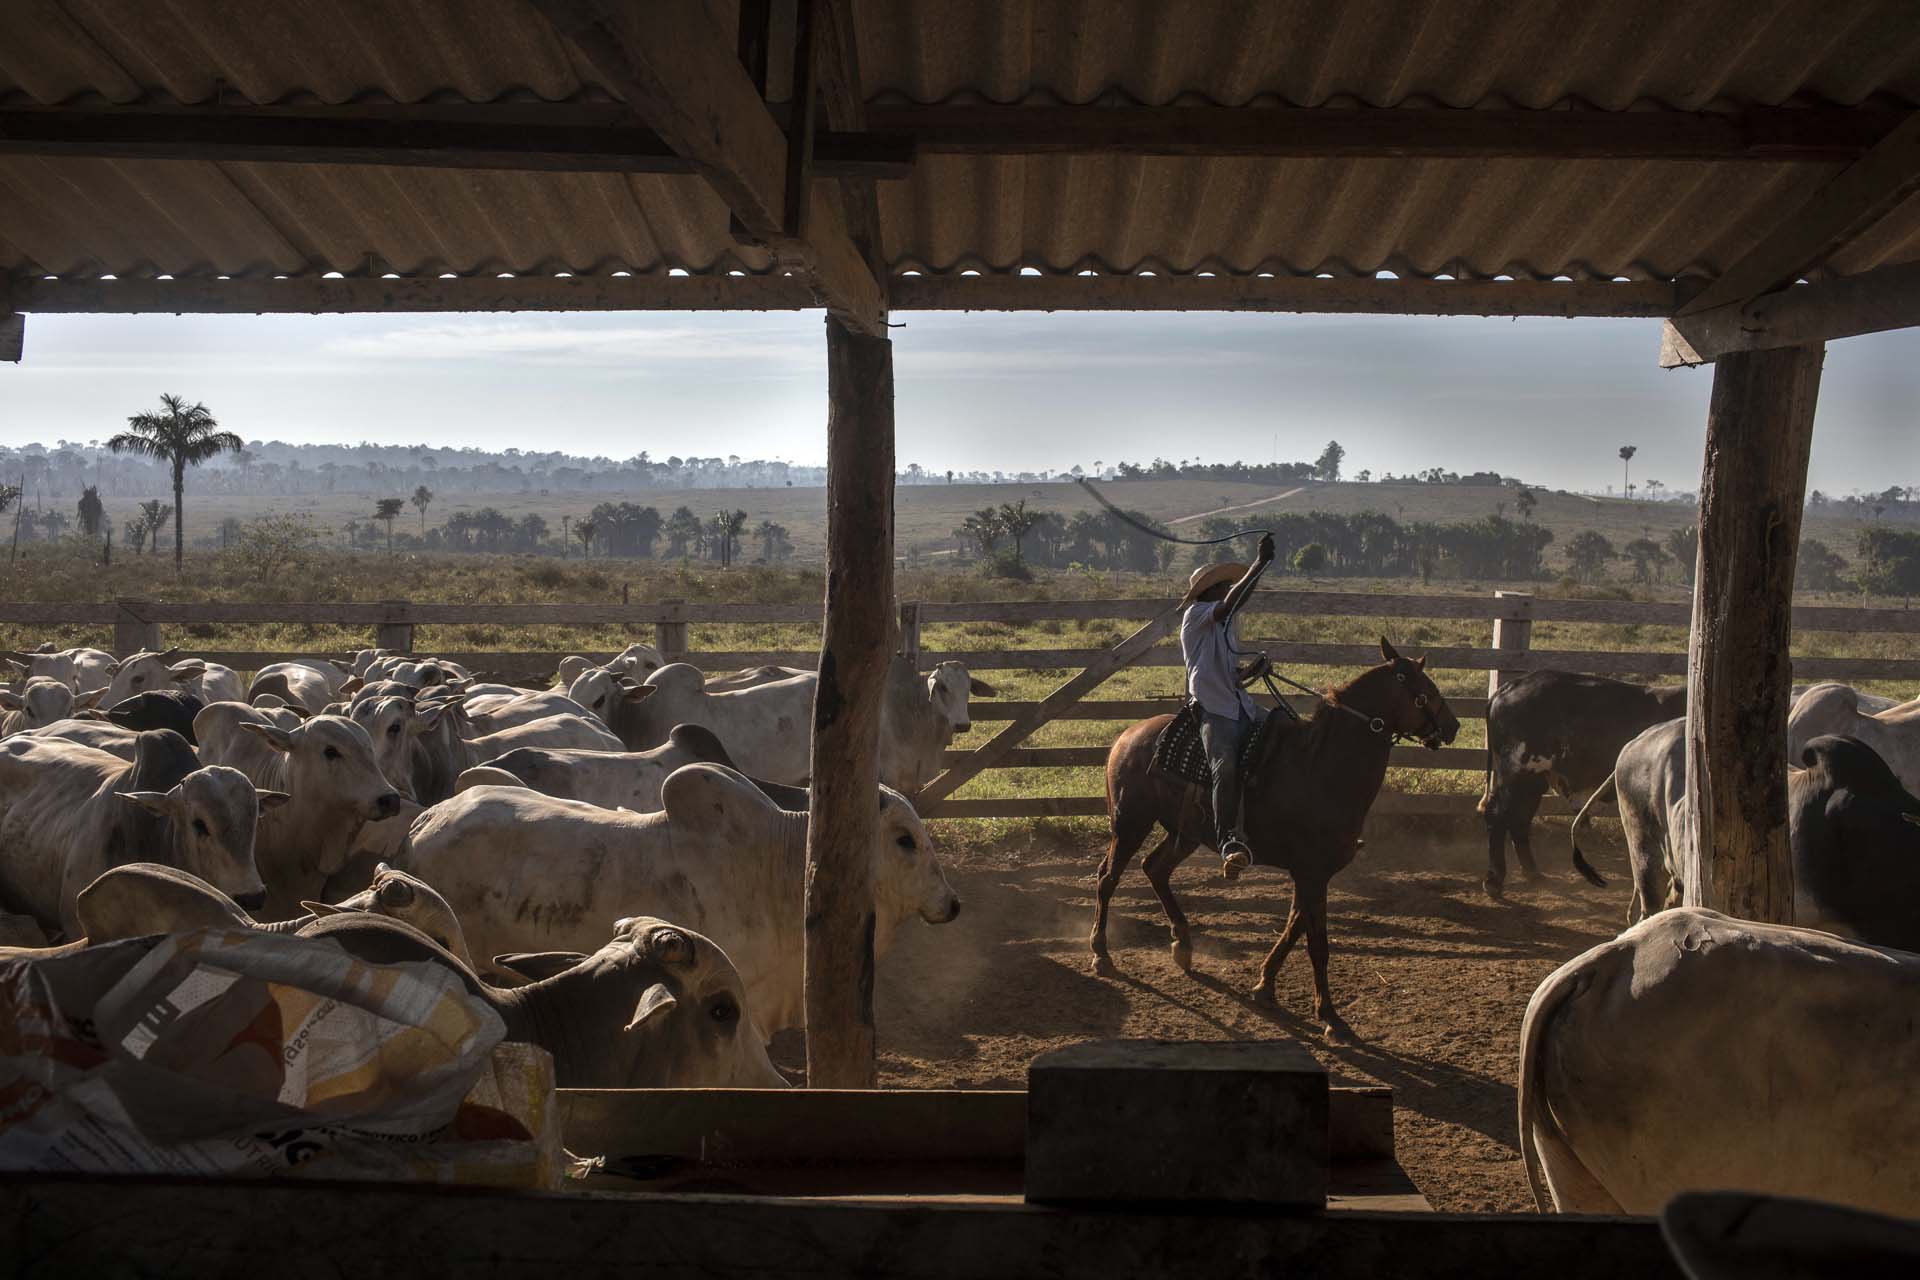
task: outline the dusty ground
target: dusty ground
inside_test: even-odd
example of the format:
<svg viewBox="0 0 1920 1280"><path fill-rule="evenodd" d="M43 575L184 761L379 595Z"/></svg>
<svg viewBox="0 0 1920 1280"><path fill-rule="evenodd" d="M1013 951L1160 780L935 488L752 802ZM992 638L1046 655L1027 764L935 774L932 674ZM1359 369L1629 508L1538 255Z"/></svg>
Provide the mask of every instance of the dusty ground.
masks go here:
<svg viewBox="0 0 1920 1280"><path fill-rule="evenodd" d="M1093 977L1086 947L1099 847L1043 838L984 849L948 849L945 862L966 907L956 923L938 928L909 924L882 965L877 1003L883 1082L896 1087L1023 1087L1029 1059L1049 1049L1092 1037L1149 1037L1195 1039L1297 1037L1311 1046L1339 1082L1380 1082L1394 1087L1399 1160L1438 1209L1478 1211L1532 1209L1515 1132L1516 1043L1526 1002L1539 981L1561 962L1618 932L1626 907L1625 858L1602 838L1595 864L1612 882L1603 890L1568 880L1565 824L1535 834L1546 877L1533 885L1510 878L1507 903L1492 903L1478 887L1485 856L1466 843L1416 853L1412 841L1378 836L1333 886L1331 982L1358 1042L1328 1045L1312 1019L1313 989L1303 943L1280 974L1278 1011L1257 1010L1244 996L1285 914L1291 887L1284 874L1260 869L1230 886L1204 850L1182 867L1174 886L1195 928L1196 972L1184 975L1171 963L1163 915L1135 861L1115 898L1109 936L1120 979Z"/></svg>

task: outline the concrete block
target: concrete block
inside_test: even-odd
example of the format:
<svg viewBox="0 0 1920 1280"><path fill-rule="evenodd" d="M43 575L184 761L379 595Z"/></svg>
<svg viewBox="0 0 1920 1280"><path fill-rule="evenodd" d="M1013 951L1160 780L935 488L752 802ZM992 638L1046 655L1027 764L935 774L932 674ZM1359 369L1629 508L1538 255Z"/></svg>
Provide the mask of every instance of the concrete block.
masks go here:
<svg viewBox="0 0 1920 1280"><path fill-rule="evenodd" d="M1125 1040L1087 1043L1035 1058L1029 1069L1026 1153L1026 1198L1034 1201L1197 1202L1322 1208L1326 1202L1329 1157L1328 1082L1326 1071L1304 1047L1289 1041L1241 1042L1182 1042Z"/></svg>

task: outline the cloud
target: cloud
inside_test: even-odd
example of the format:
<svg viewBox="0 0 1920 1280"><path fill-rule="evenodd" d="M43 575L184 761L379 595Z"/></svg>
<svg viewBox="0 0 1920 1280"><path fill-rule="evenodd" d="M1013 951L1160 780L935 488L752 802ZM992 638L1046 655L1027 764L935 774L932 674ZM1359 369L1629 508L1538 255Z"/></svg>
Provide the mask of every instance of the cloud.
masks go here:
<svg viewBox="0 0 1920 1280"><path fill-rule="evenodd" d="M682 325L579 326L527 318L450 320L332 339L321 348L328 354L367 362L482 361L516 360L528 364L641 372L650 364L668 369L677 364L723 361L740 364L742 374L812 371L824 365L823 341L804 342L797 335L775 331L729 331Z"/></svg>

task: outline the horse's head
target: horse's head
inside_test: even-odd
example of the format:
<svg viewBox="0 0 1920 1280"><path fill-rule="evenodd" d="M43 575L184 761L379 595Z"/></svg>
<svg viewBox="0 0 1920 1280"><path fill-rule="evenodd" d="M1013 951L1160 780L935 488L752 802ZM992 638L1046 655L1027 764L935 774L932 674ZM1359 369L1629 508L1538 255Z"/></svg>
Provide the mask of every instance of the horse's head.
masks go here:
<svg viewBox="0 0 1920 1280"><path fill-rule="evenodd" d="M1454 741L1459 730L1459 721L1425 670L1425 657L1410 659L1400 656L1386 638L1381 637L1380 647L1385 669L1390 669L1393 677L1391 688L1391 709L1383 717L1392 732L1417 739L1431 751Z"/></svg>

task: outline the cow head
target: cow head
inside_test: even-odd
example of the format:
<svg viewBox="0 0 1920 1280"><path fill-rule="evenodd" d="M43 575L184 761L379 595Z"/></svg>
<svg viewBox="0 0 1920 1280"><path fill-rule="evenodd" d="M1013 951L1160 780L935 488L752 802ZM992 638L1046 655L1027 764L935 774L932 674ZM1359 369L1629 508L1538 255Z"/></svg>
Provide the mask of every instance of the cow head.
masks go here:
<svg viewBox="0 0 1920 1280"><path fill-rule="evenodd" d="M666 665L664 657L658 649L651 645L635 642L606 664L608 668L632 677L636 681L644 680L655 671Z"/></svg>
<svg viewBox="0 0 1920 1280"><path fill-rule="evenodd" d="M568 688L567 696L605 723L611 723L619 703L640 701L654 693L653 686L635 683L633 679L612 668L589 668L577 676Z"/></svg>
<svg viewBox="0 0 1920 1280"><path fill-rule="evenodd" d="M411 925L471 967L473 961L457 916L443 897L423 881L381 861L377 866L369 888L337 904L302 901L302 908L315 915L363 912L385 916Z"/></svg>
<svg viewBox="0 0 1920 1280"><path fill-rule="evenodd" d="M994 697L997 692L984 681L970 675L965 666L957 661L945 661L936 665L926 676L929 700L935 712L944 717L954 733L968 732L971 726L969 696Z"/></svg>
<svg viewBox="0 0 1920 1280"><path fill-rule="evenodd" d="M255 836L259 814L288 802L289 796L282 792L257 790L243 772L222 766L211 766L193 771L167 792L133 791L120 794L123 801L169 823L171 864L219 888L248 910L256 910L265 903L266 889L254 860Z"/></svg>
<svg viewBox="0 0 1920 1280"><path fill-rule="evenodd" d="M762 1035L751 1017L742 981L727 954L705 936L650 916L619 920L613 940L592 955L562 952L496 956L494 966L537 980L543 989L536 998L557 1003L567 1025L582 1029L579 1042L595 1046L581 1061L568 1063L570 1087L784 1087L786 1083L767 1058Z"/></svg>
<svg viewBox="0 0 1920 1280"><path fill-rule="evenodd" d="M37 676L47 677L75 689L77 676L75 663L71 652L53 652L45 644L37 651L11 651L7 656L8 665L14 670L17 679L23 682Z"/></svg>
<svg viewBox="0 0 1920 1280"><path fill-rule="evenodd" d="M390 818L399 812L402 800L381 771L370 736L360 725L345 717L317 715L291 729L250 720L239 722L239 728L256 736L273 749L287 755L291 790L306 804L345 813L362 822Z"/></svg>
<svg viewBox="0 0 1920 1280"><path fill-rule="evenodd" d="M36 676L28 679L21 692L0 692L0 708L22 713L21 730L36 729L73 716L76 711L89 709L96 706L106 691L100 688L78 696L66 684L49 677Z"/></svg>
<svg viewBox="0 0 1920 1280"><path fill-rule="evenodd" d="M415 798L412 781L412 762L415 738L432 728L445 709L444 704L433 709L430 716L416 715L416 703L408 697L382 696L354 702L348 709L347 717L368 735L380 773L406 798Z"/></svg>
<svg viewBox="0 0 1920 1280"><path fill-rule="evenodd" d="M176 684L192 681L205 673L205 664L197 661L173 662L178 649L170 649L163 652L140 652L113 664L108 669L111 679L100 705L109 708L140 693L174 688Z"/></svg>
<svg viewBox="0 0 1920 1280"><path fill-rule="evenodd" d="M944 875L923 822L905 796L890 787L879 787L879 822L874 851L874 893L876 913L876 952L884 950L894 927L914 913L930 925L950 922L960 914L961 902Z"/></svg>

